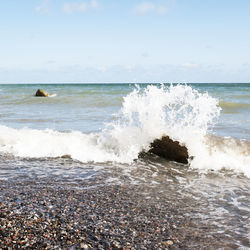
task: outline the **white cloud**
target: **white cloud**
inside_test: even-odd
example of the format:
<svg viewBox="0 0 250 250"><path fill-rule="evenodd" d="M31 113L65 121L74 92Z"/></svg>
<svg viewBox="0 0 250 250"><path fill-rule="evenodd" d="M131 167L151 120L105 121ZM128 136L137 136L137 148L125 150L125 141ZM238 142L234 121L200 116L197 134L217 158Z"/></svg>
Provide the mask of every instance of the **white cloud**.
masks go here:
<svg viewBox="0 0 250 250"><path fill-rule="evenodd" d="M180 66L187 68L195 68L199 67L199 65L194 63L192 63L188 62L183 64Z"/></svg>
<svg viewBox="0 0 250 250"><path fill-rule="evenodd" d="M96 9L100 7L99 3L95 0L91 0L90 4L92 8Z"/></svg>
<svg viewBox="0 0 250 250"><path fill-rule="evenodd" d="M49 0L42 0L40 4L37 6L36 5L35 11L40 14L47 14L49 11Z"/></svg>
<svg viewBox="0 0 250 250"><path fill-rule="evenodd" d="M133 8L132 13L136 14L137 15L143 15L149 13L155 13L160 14L162 15L167 13L168 12L168 8L164 5L163 5L156 3L151 2L147 1L149 2L143 2L137 5Z"/></svg>
<svg viewBox="0 0 250 250"><path fill-rule="evenodd" d="M99 5L97 1L95 0L91 0L90 2L82 1L83 2L78 2L64 3L63 8L63 12L70 14L76 12L84 12L88 10L89 9L95 9L99 8Z"/></svg>
<svg viewBox="0 0 250 250"><path fill-rule="evenodd" d="M80 3L64 3L63 10L66 13L70 14L74 12L82 12L86 11L87 7L87 4L84 2Z"/></svg>
<svg viewBox="0 0 250 250"><path fill-rule="evenodd" d="M167 13L169 9L167 7L163 6L158 6L157 10L159 14L163 15Z"/></svg>
<svg viewBox="0 0 250 250"><path fill-rule="evenodd" d="M244 62L246 63L242 63L242 66L245 67L249 67L250 65L250 63Z"/></svg>
<svg viewBox="0 0 250 250"><path fill-rule="evenodd" d="M149 2L144 2L134 7L133 12L134 14L138 14L142 15L152 11L155 9L155 5L153 3Z"/></svg>
<svg viewBox="0 0 250 250"><path fill-rule="evenodd" d="M129 82L127 83L136 82L174 82L178 83L189 82L249 82L250 75L250 71L243 68L240 64L237 67L228 65L212 65L212 68L209 68L209 65L204 65L200 64L198 68L186 68L183 70L183 65L155 65L144 67L146 66L134 65L117 65L109 66L101 65L97 67L86 67L74 64L70 65L53 66L48 64L45 68L38 67L33 69L29 67L20 69L10 68L0 68L0 74L1 76L0 83L39 83L43 82L52 83L56 82L59 83L78 83L82 82L95 83L111 82L115 83L120 82Z"/></svg>

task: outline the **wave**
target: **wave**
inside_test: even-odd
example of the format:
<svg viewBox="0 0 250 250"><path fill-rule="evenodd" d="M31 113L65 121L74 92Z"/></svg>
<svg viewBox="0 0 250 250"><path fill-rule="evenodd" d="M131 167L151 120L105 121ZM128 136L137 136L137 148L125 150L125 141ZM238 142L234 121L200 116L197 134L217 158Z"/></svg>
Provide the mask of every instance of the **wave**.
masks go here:
<svg viewBox="0 0 250 250"><path fill-rule="evenodd" d="M206 135L203 140L199 141L195 151L195 156L191 162L191 167L205 170L209 169L214 170L219 170L224 169L236 171L236 172L245 174L250 179L250 142L246 140L241 140L229 137L220 137L212 135Z"/></svg>
<svg viewBox="0 0 250 250"><path fill-rule="evenodd" d="M15 129L4 126L0 126L0 152L22 157L60 157L64 155L69 155L74 159L84 162L110 162L130 163L137 159L140 152L149 150L150 144L155 138L161 138L164 134L186 146L190 156L194 156L189 161L190 167L198 169L211 169L218 170L224 168L231 169L242 172L250 178L250 151L249 142L245 141L240 141L230 138L221 138L209 135L220 114L220 108L218 105L218 100L212 97L207 93L201 93L189 86L183 85L168 86L161 86L148 86L145 88L136 87L132 92L123 98L122 108L117 116L118 118L107 124L101 132L95 133L85 134L79 131L65 132L54 131L49 129L43 130L27 129Z"/></svg>

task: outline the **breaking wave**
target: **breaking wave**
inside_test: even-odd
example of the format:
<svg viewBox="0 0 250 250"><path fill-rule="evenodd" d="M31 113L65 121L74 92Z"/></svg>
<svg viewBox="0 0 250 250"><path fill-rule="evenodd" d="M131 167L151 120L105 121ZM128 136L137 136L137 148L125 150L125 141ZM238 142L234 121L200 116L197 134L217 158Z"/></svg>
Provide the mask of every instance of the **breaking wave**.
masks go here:
<svg viewBox="0 0 250 250"><path fill-rule="evenodd" d="M69 155L74 159L84 162L102 162L113 161L123 163L130 163L137 158L139 153L143 150L148 150L151 142L155 139L167 135L174 140L176 140L188 148L189 155L194 157L190 162L190 167L201 169L211 169L218 170L223 168L230 169L241 172L250 178L250 149L249 142L236 140L231 138L223 138L210 135L213 126L216 122L220 114L220 107L217 99L213 98L207 93L200 93L189 86L184 85L168 86L170 87L163 86L148 86L145 88L136 87L132 92L123 98L123 103L117 119L110 123L105 125L105 129L98 133L85 134L78 131L73 131L68 133L50 130L52 129L39 130L25 128L19 130L0 125L0 152L10 154L21 157L59 157L65 155Z"/></svg>

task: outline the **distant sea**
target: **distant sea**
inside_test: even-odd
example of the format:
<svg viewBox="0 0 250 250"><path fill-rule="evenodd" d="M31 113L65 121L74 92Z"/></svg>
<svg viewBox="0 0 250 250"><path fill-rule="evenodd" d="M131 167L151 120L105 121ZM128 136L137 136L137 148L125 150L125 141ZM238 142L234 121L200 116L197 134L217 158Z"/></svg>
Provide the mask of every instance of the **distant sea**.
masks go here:
<svg viewBox="0 0 250 250"><path fill-rule="evenodd" d="M16 180L49 177L58 178L62 177L73 183L80 179L87 179L106 171L113 172L112 178L107 176L106 183L121 183L125 176L131 185L145 184L155 186L176 199L186 199L188 205L196 207L195 213L188 215L218 226L218 230L210 234L227 234L229 239L239 247L246 247L249 240L249 223L250 201L249 194L250 180L250 84L246 83L202 83L198 84L42 84L8 84L0 85L0 180L12 182ZM191 157L188 166L173 162L168 162L156 157L138 160L138 154L149 149L150 143L164 134L186 146ZM48 98L34 96L39 87L50 93ZM61 165L61 156L70 159L70 164ZM192 204L191 199L199 199L199 205Z"/></svg>

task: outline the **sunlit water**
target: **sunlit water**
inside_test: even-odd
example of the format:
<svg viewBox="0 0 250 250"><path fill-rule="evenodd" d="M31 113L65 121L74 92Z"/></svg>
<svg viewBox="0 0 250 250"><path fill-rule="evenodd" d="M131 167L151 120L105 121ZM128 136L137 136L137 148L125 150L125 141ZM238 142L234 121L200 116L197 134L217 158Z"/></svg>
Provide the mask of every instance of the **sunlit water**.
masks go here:
<svg viewBox="0 0 250 250"><path fill-rule="evenodd" d="M100 185L124 184L133 185L142 185L153 188L160 198L174 200L181 204L186 215L199 220L206 224L215 226L210 232L211 236L226 236L228 241L239 247L248 247L250 224L249 218L250 204L249 192L250 184L250 84L194 84L190 86L148 85L136 86L132 84L61 85L25 85L0 85L0 179L7 181L50 178L73 184L98 178ZM189 147L189 153L195 158L186 165L166 161L154 156L144 159L138 159L138 152L147 148L152 140L160 137L164 132ZM42 88L56 96L47 98L33 97L38 88ZM155 194L147 193L148 199Z"/></svg>

